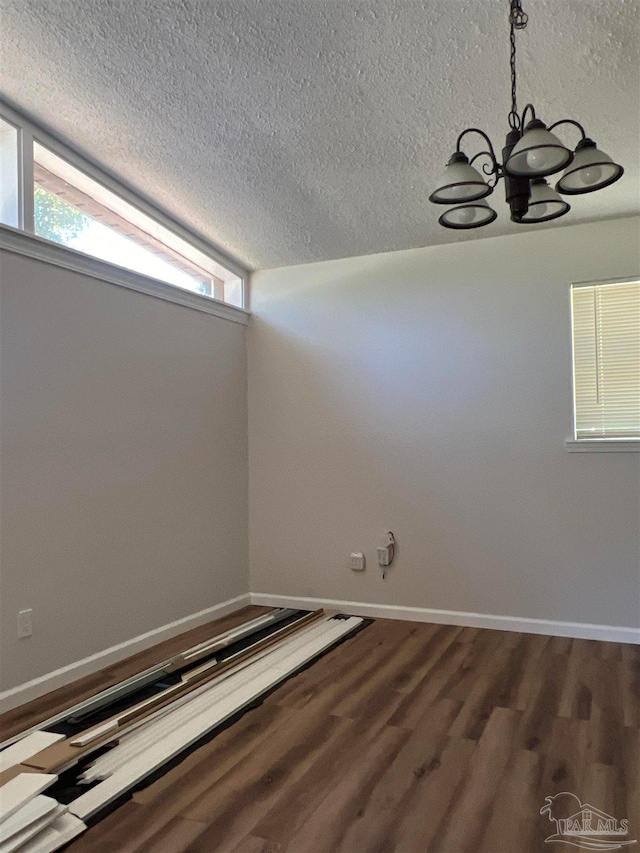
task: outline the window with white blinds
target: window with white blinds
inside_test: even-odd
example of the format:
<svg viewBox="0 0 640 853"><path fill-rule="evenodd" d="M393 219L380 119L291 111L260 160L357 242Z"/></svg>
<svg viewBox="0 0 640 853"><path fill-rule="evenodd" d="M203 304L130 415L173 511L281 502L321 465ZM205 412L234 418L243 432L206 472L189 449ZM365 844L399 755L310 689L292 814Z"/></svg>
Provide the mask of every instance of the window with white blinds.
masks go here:
<svg viewBox="0 0 640 853"><path fill-rule="evenodd" d="M600 439L640 439L640 281L626 281L587 285L571 285L573 333L574 398L574 427L576 440Z"/></svg>

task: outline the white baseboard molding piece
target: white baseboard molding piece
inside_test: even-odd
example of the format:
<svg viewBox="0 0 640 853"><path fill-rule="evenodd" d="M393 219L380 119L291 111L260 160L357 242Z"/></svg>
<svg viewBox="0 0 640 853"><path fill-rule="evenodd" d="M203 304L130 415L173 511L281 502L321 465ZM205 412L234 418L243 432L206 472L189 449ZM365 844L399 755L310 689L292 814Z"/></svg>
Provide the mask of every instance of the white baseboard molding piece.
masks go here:
<svg viewBox="0 0 640 853"><path fill-rule="evenodd" d="M479 628L483 628L572 638L640 644L640 627L618 626L517 617L407 606L401 606L341 600L291 596L263 593L250 593L251 604L266 606L295 608L309 610L324 608L351 615L375 618L382 618Z"/></svg>
<svg viewBox="0 0 640 853"><path fill-rule="evenodd" d="M54 853L74 838L86 830L86 825L72 814L64 813L26 843L19 849L19 853Z"/></svg>
<svg viewBox="0 0 640 853"><path fill-rule="evenodd" d="M24 831L24 829L47 819L51 821L55 818L57 810L61 808L57 801L45 795L38 795L2 823L2 828L0 836L0 851L4 852L3 847L8 839L12 839ZM41 829L47 823L42 823Z"/></svg>
<svg viewBox="0 0 640 853"><path fill-rule="evenodd" d="M57 742L65 739L65 735L41 731L37 731L32 733L10 746L0 752L0 772L4 771L20 763L39 752Z"/></svg>
<svg viewBox="0 0 640 853"><path fill-rule="evenodd" d="M27 842L40 833L60 817L67 812L67 806L59 804L54 800L48 797L40 796L31 801L22 809L17 812L7 821L2 826L2 833L0 843L0 853L13 853L17 850L22 853ZM43 805L40 801L45 801Z"/></svg>
<svg viewBox="0 0 640 853"><path fill-rule="evenodd" d="M249 594L243 594L140 635L30 681L0 693L0 714L8 711L90 674L94 673L175 636L233 612L251 603Z"/></svg>
<svg viewBox="0 0 640 853"><path fill-rule="evenodd" d="M41 773L21 773L1 786L0 791L0 833L2 824L8 820L13 814L25 806L58 779L58 775Z"/></svg>

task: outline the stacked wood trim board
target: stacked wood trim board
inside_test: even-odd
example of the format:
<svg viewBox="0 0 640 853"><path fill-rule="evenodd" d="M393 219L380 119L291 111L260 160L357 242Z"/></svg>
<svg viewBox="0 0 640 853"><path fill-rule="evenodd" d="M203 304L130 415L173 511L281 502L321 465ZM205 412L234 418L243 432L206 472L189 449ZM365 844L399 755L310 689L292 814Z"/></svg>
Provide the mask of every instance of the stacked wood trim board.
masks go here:
<svg viewBox="0 0 640 853"><path fill-rule="evenodd" d="M279 608L192 647L0 744L0 853L54 853L126 799L133 790L145 786L204 740L232 721L281 683L367 623L363 618Z"/></svg>

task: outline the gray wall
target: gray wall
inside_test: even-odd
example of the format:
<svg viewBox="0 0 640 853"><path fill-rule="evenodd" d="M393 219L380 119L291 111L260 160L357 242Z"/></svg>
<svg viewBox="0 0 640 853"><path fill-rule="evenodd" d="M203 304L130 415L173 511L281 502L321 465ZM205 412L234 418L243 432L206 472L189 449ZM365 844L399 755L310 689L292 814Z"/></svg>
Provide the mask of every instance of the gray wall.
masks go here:
<svg viewBox="0 0 640 853"><path fill-rule="evenodd" d="M9 688L130 638L248 591L245 327L17 255L1 253L1 308L2 618L2 687ZM34 636L25 640L16 640L16 613L25 606L34 608Z"/></svg>
<svg viewBox="0 0 640 853"><path fill-rule="evenodd" d="M639 265L639 220L625 219L263 272L253 276L249 355L250 566L252 591L634 627L640 623L640 455L627 453L569 453L564 446L571 424L570 282L638 274ZM385 583L375 562L375 548L387 528L393 530L399 542L397 559ZM354 574L347 568L349 552L363 549L370 560L365 574Z"/></svg>

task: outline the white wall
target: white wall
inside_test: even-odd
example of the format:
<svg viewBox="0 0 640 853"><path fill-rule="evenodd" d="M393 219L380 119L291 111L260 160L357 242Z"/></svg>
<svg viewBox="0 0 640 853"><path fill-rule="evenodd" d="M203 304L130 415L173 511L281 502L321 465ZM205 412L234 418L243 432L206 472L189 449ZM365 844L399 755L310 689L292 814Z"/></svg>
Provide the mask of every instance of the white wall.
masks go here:
<svg viewBox="0 0 640 853"><path fill-rule="evenodd" d="M640 455L627 453L569 453L564 446L571 424L569 282L638 274L640 234L638 219L623 219L435 247L261 272L253 277L249 359L250 566L252 591L620 626L640 625ZM394 530L399 544L396 562L384 583L375 561L375 547L386 529ZM365 574L353 574L347 566L349 552L362 549L370 559Z"/></svg>
<svg viewBox="0 0 640 853"><path fill-rule="evenodd" d="M2 687L9 688L153 629L248 591L245 327L5 251L0 255L2 532ZM34 608L34 634L30 639L16 640L16 613L25 606Z"/></svg>
<svg viewBox="0 0 640 853"><path fill-rule="evenodd" d="M640 222L628 219L264 272L254 275L249 346L251 590L261 592L625 626L640 625L640 454L570 454L563 445L570 427L569 281L636 274L640 265ZM2 465L1 675L4 690L248 591L245 327L3 251L0 257L0 461ZM397 560L384 583L374 561L374 548L386 528L395 531L399 544ZM25 606L34 608L34 637L16 640L16 613ZM349 551L362 549L370 559L362 576L347 570Z"/></svg>

